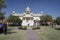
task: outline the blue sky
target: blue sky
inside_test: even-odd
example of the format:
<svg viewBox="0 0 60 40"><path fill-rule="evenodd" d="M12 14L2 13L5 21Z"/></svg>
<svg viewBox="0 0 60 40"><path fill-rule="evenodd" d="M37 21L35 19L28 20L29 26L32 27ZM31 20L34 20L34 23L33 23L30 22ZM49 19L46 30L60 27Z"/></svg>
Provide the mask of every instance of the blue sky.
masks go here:
<svg viewBox="0 0 60 40"><path fill-rule="evenodd" d="M7 8L3 9L4 13L5 12L7 13L4 15L8 16L13 13L11 12L15 10L17 14L18 13L23 13L26 7L29 6L31 9L33 13L40 13L41 11L45 12L42 14L47 14L52 15L52 16L54 19L58 16L60 16L60 0L6 0L6 2Z"/></svg>

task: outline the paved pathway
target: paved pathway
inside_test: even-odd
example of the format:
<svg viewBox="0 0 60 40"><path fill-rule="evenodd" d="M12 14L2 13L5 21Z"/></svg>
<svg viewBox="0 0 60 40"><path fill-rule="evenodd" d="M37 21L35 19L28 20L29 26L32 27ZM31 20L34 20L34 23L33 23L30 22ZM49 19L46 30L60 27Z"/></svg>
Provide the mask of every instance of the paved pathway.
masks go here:
<svg viewBox="0 0 60 40"><path fill-rule="evenodd" d="M42 38L40 38L40 36L34 31L30 29L28 29L26 35L26 40L42 40Z"/></svg>

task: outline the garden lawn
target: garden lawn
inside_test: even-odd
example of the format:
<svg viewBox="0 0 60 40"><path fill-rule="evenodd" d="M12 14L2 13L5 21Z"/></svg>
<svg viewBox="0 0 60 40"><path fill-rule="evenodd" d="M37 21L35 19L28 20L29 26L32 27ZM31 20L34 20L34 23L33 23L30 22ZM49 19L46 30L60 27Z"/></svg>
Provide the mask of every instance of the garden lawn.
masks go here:
<svg viewBox="0 0 60 40"><path fill-rule="evenodd" d="M42 26L40 30L36 30L36 31L40 36L43 40L60 40L60 30L56 30L50 27L46 26Z"/></svg>
<svg viewBox="0 0 60 40"><path fill-rule="evenodd" d="M18 27L8 27L8 34L7 35L1 34L0 35L0 40L25 40L25 36L26 30L19 30Z"/></svg>

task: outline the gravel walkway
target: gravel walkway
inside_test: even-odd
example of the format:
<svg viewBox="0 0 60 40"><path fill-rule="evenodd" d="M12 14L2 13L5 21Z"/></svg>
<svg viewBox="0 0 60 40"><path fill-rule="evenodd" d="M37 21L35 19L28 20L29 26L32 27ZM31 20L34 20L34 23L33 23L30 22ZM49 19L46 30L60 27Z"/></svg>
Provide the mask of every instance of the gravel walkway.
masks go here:
<svg viewBox="0 0 60 40"><path fill-rule="evenodd" d="M26 40L42 40L42 38L34 31L30 29L28 29L26 33Z"/></svg>

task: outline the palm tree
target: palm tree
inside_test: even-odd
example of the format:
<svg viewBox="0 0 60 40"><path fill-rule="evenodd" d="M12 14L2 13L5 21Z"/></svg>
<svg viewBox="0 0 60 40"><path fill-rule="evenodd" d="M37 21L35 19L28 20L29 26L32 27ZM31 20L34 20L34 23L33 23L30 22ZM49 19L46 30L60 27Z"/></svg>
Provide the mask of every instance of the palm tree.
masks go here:
<svg viewBox="0 0 60 40"><path fill-rule="evenodd" d="M5 2L4 0L0 0L0 10L1 12L2 8L5 8L6 7Z"/></svg>

